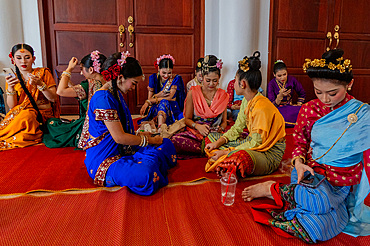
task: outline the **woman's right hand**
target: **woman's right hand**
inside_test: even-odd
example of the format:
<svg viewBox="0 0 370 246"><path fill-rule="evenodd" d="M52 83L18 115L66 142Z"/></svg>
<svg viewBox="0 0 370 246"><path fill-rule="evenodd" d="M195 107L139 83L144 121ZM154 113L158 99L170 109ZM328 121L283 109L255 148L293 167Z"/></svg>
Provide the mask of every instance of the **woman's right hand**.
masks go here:
<svg viewBox="0 0 370 246"><path fill-rule="evenodd" d="M213 150L213 149L217 149L219 146L217 142L219 141L214 142L210 143L205 146L205 150L209 151L209 152Z"/></svg>
<svg viewBox="0 0 370 246"><path fill-rule="evenodd" d="M8 85L8 91L9 89L13 90L15 85L19 83L20 82L18 78L18 77L7 76L6 78L5 76L6 82Z"/></svg>
<svg viewBox="0 0 370 246"><path fill-rule="evenodd" d="M309 171L313 176L314 174L314 170L310 167L308 165L304 164L301 158L297 158L295 161L295 165L294 165L296 169L298 177L297 181L298 185L299 183L304 177L304 173L307 171Z"/></svg>
<svg viewBox="0 0 370 246"><path fill-rule="evenodd" d="M78 59L76 57L72 57L70 61L69 60L69 64L67 70L67 71L72 72L75 67L76 67L78 63Z"/></svg>
<svg viewBox="0 0 370 246"><path fill-rule="evenodd" d="M209 125L203 124L196 124L196 127L195 128L199 131L202 136L207 136L209 133Z"/></svg>
<svg viewBox="0 0 370 246"><path fill-rule="evenodd" d="M143 104L143 105L140 110L140 115L143 116L144 116L145 113L149 105L147 101Z"/></svg>
<svg viewBox="0 0 370 246"><path fill-rule="evenodd" d="M148 137L148 140L150 145L154 145L158 146L162 144L163 142L163 138L160 136L159 135L152 137Z"/></svg>

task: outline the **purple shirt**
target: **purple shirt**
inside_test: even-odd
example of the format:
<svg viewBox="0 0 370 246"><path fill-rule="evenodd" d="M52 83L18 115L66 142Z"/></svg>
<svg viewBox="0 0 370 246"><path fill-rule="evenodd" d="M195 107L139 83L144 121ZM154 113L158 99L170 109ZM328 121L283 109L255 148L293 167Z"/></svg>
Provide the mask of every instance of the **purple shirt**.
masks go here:
<svg viewBox="0 0 370 246"><path fill-rule="evenodd" d="M284 85L276 80L276 78L272 79L268 84L267 93L267 95L270 101L277 107L283 105L292 105L293 91L295 91L298 95L298 103L304 103L306 95L305 91L302 85L295 77L291 76L288 75L287 82L286 80L285 85ZM289 86L293 87L292 88L291 93L287 96L284 97L279 105L276 104L275 100L281 88L286 88Z"/></svg>

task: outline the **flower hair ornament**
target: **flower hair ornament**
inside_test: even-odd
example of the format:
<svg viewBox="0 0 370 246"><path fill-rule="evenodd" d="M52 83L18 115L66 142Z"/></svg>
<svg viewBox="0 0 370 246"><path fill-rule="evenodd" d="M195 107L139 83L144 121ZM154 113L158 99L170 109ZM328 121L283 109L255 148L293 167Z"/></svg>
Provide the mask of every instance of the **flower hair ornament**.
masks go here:
<svg viewBox="0 0 370 246"><path fill-rule="evenodd" d="M167 55L163 55L157 58L155 63L154 64L155 68L158 69L160 61L167 58L168 59L172 60L173 64L175 64L175 59L169 54Z"/></svg>
<svg viewBox="0 0 370 246"><path fill-rule="evenodd" d="M125 65L126 61L126 58L130 56L130 55L129 51L125 51L127 52L121 52L121 59L118 59L117 62L120 67L122 67L124 63Z"/></svg>
<svg viewBox="0 0 370 246"><path fill-rule="evenodd" d="M91 52L90 56L92 61L93 61L93 68L95 72L100 73L101 66L100 65L99 60L99 56L100 52L98 50L94 50L96 51Z"/></svg>
<svg viewBox="0 0 370 246"><path fill-rule="evenodd" d="M275 61L274 64L280 63L284 63L284 61L279 59L280 60Z"/></svg>
<svg viewBox="0 0 370 246"><path fill-rule="evenodd" d="M239 67L242 71L246 72L250 69L249 66L249 59L247 58L244 59L239 61L238 64L239 62Z"/></svg>
<svg viewBox="0 0 370 246"><path fill-rule="evenodd" d="M11 60L11 62L14 66L14 62L12 52L10 52L9 55L8 55Z"/></svg>
<svg viewBox="0 0 370 246"><path fill-rule="evenodd" d="M198 63L198 67L202 67L202 69L204 72L208 72L209 70L209 68L219 68L217 69L221 70L223 65L222 59L218 59L216 62L216 65L212 65L212 66L208 64L209 62L209 56L207 55L204 59L202 63L204 65L199 66L199 65Z"/></svg>
<svg viewBox="0 0 370 246"><path fill-rule="evenodd" d="M352 66L349 59L344 60L344 59L345 58L341 57L337 59L336 60L340 63L336 64L331 63L333 62L326 63L326 60L324 59L315 59L313 60L309 59L305 59L305 63L303 65L303 71L307 73L307 69L311 67L326 67L332 70L337 70L341 73L342 73L346 72L346 68L349 73L352 69Z"/></svg>
<svg viewBox="0 0 370 246"><path fill-rule="evenodd" d="M121 52L121 58L117 60L117 63L110 67L106 70L101 73L102 74L105 81L110 81L114 79L118 78L119 75L121 71L123 64L127 63L126 62L126 58L130 56L130 54L127 50L126 52Z"/></svg>

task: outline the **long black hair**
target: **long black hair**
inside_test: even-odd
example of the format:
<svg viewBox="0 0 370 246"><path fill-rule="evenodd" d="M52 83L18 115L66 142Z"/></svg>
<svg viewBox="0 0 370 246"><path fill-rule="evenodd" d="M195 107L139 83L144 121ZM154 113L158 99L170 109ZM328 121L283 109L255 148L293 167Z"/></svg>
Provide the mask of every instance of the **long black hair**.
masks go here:
<svg viewBox="0 0 370 246"><path fill-rule="evenodd" d="M345 68L344 71L339 71L341 70L337 68L333 69L329 68L327 65L331 63L335 65L335 66L344 64L345 60L341 58L343 58L344 51L340 49L334 49L326 52L322 55L322 59L326 60L325 61L326 66L320 67L321 66L316 67L312 66L307 68L307 74L311 79L316 78L321 78L333 80L338 80L340 83L345 85L350 83L352 81L353 77L352 69L348 68Z"/></svg>
<svg viewBox="0 0 370 246"><path fill-rule="evenodd" d="M92 59L91 54L89 54L85 56L81 59L81 63L83 66L84 67L88 69L88 68L93 67L93 63L94 61ZM100 65L101 67L102 65L106 60L107 59L106 56L100 53L99 52L99 56L98 61Z"/></svg>
<svg viewBox="0 0 370 246"><path fill-rule="evenodd" d="M243 66L239 63L239 68L236 74L239 78L240 82L243 79L247 81L249 86L252 91L257 91L261 85L262 81L262 75L260 71L261 65L260 57L260 53L259 51L255 51L251 57L246 56L242 59L245 60L247 64L249 69L245 72L241 67Z"/></svg>
<svg viewBox="0 0 370 246"><path fill-rule="evenodd" d="M139 62L139 61L132 57L127 57L125 62L122 66L120 70L120 73L124 78L125 79L137 77L143 75L143 71ZM124 111L121 103L120 102L118 89L117 82L117 78L113 78L111 81L113 90L113 94L114 98L118 101L119 109L119 113L122 117L120 119L121 124L123 127L123 129L125 129L125 125L127 125L127 120L124 116ZM121 53L117 52L108 57L102 66L102 72L109 69L110 68L117 64L118 59L121 59ZM123 152L125 152L122 145L119 145L119 149L121 154L126 154Z"/></svg>

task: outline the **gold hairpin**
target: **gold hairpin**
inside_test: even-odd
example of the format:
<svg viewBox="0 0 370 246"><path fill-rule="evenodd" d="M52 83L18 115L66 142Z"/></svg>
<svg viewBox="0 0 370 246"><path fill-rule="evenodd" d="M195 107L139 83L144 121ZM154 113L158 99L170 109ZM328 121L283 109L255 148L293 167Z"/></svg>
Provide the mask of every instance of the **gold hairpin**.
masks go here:
<svg viewBox="0 0 370 246"><path fill-rule="evenodd" d="M333 64L332 62L326 63L326 60L324 59L315 59L313 60L309 59L305 59L305 63L303 65L303 71L307 73L307 69L311 67L327 67L332 70L334 70L338 69L340 73L344 73L347 68L349 73L352 69L352 66L349 59L344 60L344 59L345 58L341 57L336 60L340 63L338 64ZM342 64L339 62L343 61L343 63Z"/></svg>
<svg viewBox="0 0 370 246"><path fill-rule="evenodd" d="M239 66L241 70L244 70L242 71L246 72L250 69L249 66L248 58L246 58L238 62L240 66Z"/></svg>

